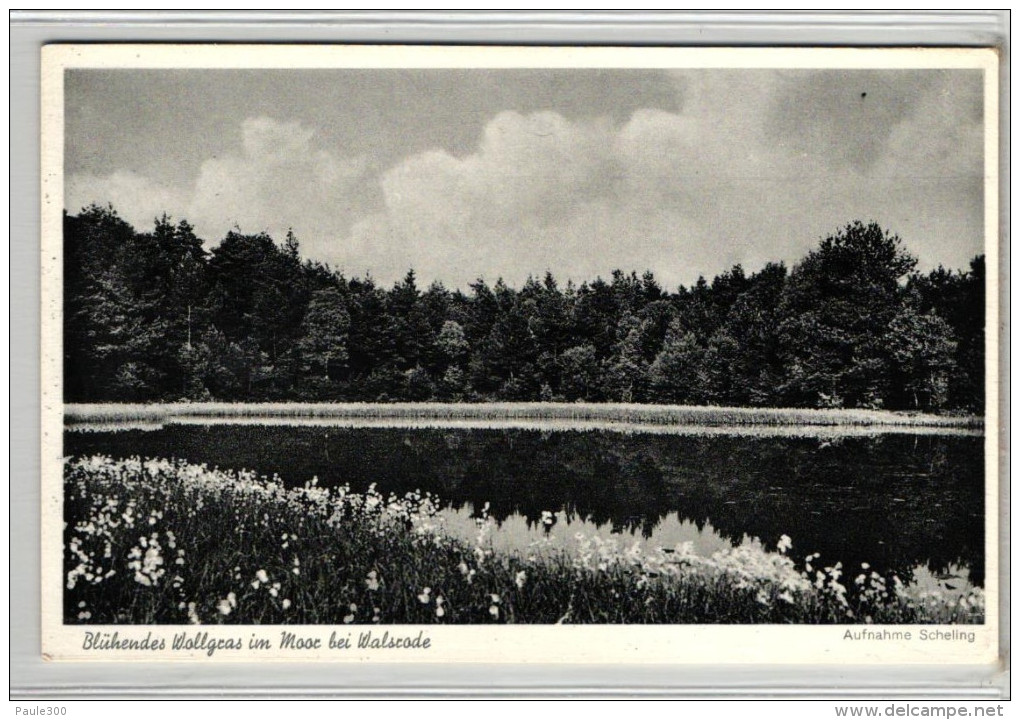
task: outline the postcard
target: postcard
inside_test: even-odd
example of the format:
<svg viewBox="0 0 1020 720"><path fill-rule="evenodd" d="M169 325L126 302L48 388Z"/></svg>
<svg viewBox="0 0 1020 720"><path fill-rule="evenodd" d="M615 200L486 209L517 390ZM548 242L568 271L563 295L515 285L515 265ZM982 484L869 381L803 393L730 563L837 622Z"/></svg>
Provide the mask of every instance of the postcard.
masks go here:
<svg viewBox="0 0 1020 720"><path fill-rule="evenodd" d="M53 44L43 49L43 486L43 656L56 661L258 661L633 664L993 664L998 656L998 55L989 50Z"/></svg>

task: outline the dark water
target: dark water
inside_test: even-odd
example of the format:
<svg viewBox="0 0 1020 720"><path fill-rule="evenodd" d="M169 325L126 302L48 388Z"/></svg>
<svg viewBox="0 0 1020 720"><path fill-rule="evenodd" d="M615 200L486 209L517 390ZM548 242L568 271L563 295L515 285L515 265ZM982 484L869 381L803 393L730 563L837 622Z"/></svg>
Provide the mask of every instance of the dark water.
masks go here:
<svg viewBox="0 0 1020 720"><path fill-rule="evenodd" d="M316 475L322 485L346 483L361 491L374 482L383 493L425 489L444 499L454 527L488 502L491 515L507 529L508 544L523 546L541 534L541 511L562 511L552 532L571 536L578 527L666 545L688 538L705 548L757 538L770 549L783 533L793 538L795 558L817 551L824 565L841 561L847 569L866 561L880 571L909 577L916 567L926 567L934 574L968 575L971 583L984 584L984 511L983 438L977 437L894 434L847 438L814 438L630 434L570 431L367 428L171 424L154 431L65 432L65 455L95 454L181 458L224 468L249 468L299 485Z"/></svg>

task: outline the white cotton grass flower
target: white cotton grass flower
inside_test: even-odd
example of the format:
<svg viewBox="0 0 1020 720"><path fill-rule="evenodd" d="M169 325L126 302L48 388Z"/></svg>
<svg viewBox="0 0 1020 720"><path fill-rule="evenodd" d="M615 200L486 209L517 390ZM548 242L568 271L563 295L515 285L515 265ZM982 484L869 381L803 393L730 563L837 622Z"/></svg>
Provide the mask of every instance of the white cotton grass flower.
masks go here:
<svg viewBox="0 0 1020 720"><path fill-rule="evenodd" d="M127 565L129 569L134 570L134 577L135 581L147 587L158 586L160 579L165 575L164 560L161 554L162 549L158 539L158 533L154 533L148 538L143 536L139 538L139 546L134 546L128 554L129 561ZM86 572L85 579L89 581L94 580Z"/></svg>
<svg viewBox="0 0 1020 720"><path fill-rule="evenodd" d="M462 561L459 565L458 568L465 580L467 584L472 584L476 571L475 569L469 567L466 563Z"/></svg>
<svg viewBox="0 0 1020 720"><path fill-rule="evenodd" d="M197 604L194 602L189 602L186 607L189 621L192 624L198 625L201 624L201 619L197 611Z"/></svg>
<svg viewBox="0 0 1020 720"><path fill-rule="evenodd" d="M68 618L85 623L92 604L78 606L77 589L105 583L117 568L119 582L143 585L145 593L166 589L178 622L232 622L249 613L239 604L263 593L286 619L297 620L297 600L283 596L282 585L290 572L291 595L313 570L318 574L318 561L297 558L301 542L288 526L272 525L280 520L270 508L277 502L336 527L352 516L373 519L372 532L384 532L391 520L403 527L409 519L416 529L418 496L373 499L371 516L366 511L367 496L343 488L315 493L278 486L247 473L214 471L176 461L114 461L95 458L69 462L68 498L92 502L91 514L65 522L67 568ZM569 562L594 576L602 570L633 581L635 603L648 603L649 588L687 582L734 588L741 599L782 617L816 605L837 616L885 623L898 617L895 602L924 614L918 617L979 619L984 611L984 597L978 592L933 594L864 562L838 564L839 556L820 561L821 554L800 552L787 534L771 541L751 540L709 555L697 555L691 543L663 548L581 536ZM452 557L453 574L441 582L441 589L455 594L452 602L420 581L400 586L413 605L414 598L432 612L415 614L441 622L470 595L476 598L463 612L488 613L493 624L526 618L525 609L510 604L542 581L531 562L541 563L543 555L536 548L549 547L548 533L539 532L520 561L494 548L490 535L498 530L491 517L480 524L477 543L464 546L462 557ZM249 523L253 531L267 533L278 561L260 570L256 560L226 562L224 577L236 592L233 604L228 593L206 593L181 528L170 529L168 518L200 518L203 501L206 507L234 491L257 502L257 512L233 513L240 528ZM362 577L357 614L340 605L337 619L351 614L353 623L381 622L381 590L393 580L369 564ZM89 472L122 484L138 475L142 484L140 500L96 494L84 483ZM162 518L150 509L163 491L182 482L188 493L188 506L165 510ZM538 517L538 526L562 524L563 512L546 512ZM387 622L403 620L398 608L387 606ZM270 509L266 530L257 528L263 509ZM309 534L310 526L297 519L293 524L302 535ZM613 587L615 599L624 598L625 589ZM127 611L111 618L117 623L129 617ZM490 574L500 579L500 585L488 586ZM487 584L475 594L472 580ZM304 605L311 599L303 592L298 598ZM279 549L284 542L294 546L294 551ZM189 606L189 594L202 600ZM90 619L105 619L97 610Z"/></svg>
<svg viewBox="0 0 1020 720"><path fill-rule="evenodd" d="M358 608L357 604L351 602L348 607L349 613L343 616L342 622L345 624L350 624L354 622L357 614Z"/></svg>

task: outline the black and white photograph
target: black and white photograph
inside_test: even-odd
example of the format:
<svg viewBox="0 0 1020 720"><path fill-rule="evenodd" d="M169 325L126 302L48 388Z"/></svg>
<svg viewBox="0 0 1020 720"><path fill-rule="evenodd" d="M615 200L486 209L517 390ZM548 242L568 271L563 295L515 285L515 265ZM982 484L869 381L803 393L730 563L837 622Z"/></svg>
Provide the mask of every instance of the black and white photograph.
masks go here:
<svg viewBox="0 0 1020 720"><path fill-rule="evenodd" d="M979 662L997 656L997 532L997 57L988 51L681 51L617 48L54 46L44 52L44 481L44 641L57 659L253 659L679 661L697 651L683 638L700 637L702 659L795 657L823 662L891 654L903 662Z"/></svg>

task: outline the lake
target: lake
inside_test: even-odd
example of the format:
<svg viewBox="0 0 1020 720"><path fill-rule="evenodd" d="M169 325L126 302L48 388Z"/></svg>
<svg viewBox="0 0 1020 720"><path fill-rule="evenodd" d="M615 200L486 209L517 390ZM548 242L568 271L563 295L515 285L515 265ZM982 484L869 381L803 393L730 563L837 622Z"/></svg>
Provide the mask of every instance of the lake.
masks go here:
<svg viewBox="0 0 1020 720"><path fill-rule="evenodd" d="M840 434L831 430L755 434L722 430L646 432L515 427L354 427L341 424L251 424L229 423L171 423L149 427L67 429L64 455L170 457L232 469L253 469L297 486L316 476L321 485L348 484L359 492L374 483L380 491L400 494L417 489L436 494L443 502L442 521L455 536L474 537L476 515L485 504L500 528L493 536L494 545L525 551L535 543L569 547L578 532L618 538L622 543L670 546L690 540L701 554L756 539L771 550L784 533L793 539L793 558L820 552L819 566L841 562L850 578L864 562L881 572L954 588L984 582L984 439L977 433L892 432ZM554 513L552 524L542 523L543 512Z"/></svg>

